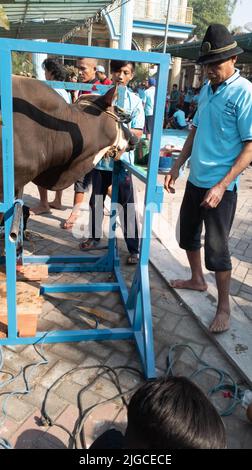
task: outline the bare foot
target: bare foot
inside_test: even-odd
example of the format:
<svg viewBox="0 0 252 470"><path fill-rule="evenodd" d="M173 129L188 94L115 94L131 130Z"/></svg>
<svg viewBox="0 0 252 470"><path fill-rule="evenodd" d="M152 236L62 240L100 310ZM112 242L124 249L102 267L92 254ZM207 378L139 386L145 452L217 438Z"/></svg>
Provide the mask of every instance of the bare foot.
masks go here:
<svg viewBox="0 0 252 470"><path fill-rule="evenodd" d="M33 207L35 208L30 208L30 215L37 215L46 214L50 214L51 212L49 205L44 205L40 204L40 205Z"/></svg>
<svg viewBox="0 0 252 470"><path fill-rule="evenodd" d="M49 202L49 206L52 208L59 210L62 210L63 208L63 207L60 203L53 201L51 202Z"/></svg>
<svg viewBox="0 0 252 470"><path fill-rule="evenodd" d="M171 287L178 289L187 289L199 291L206 291L208 287L207 283L204 282L204 280L200 281L195 281L191 279L187 280L183 280L177 279L175 280L170 280L169 283Z"/></svg>
<svg viewBox="0 0 252 470"><path fill-rule="evenodd" d="M73 213L72 211L69 217L66 221L62 222L61 227L61 228L66 229L71 229L74 225L78 218L80 214L80 212L78 211L74 211Z"/></svg>
<svg viewBox="0 0 252 470"><path fill-rule="evenodd" d="M217 312L215 317L212 323L209 328L210 332L215 333L220 333L224 332L228 330L230 326L230 313L229 313L225 311L219 311L221 312Z"/></svg>

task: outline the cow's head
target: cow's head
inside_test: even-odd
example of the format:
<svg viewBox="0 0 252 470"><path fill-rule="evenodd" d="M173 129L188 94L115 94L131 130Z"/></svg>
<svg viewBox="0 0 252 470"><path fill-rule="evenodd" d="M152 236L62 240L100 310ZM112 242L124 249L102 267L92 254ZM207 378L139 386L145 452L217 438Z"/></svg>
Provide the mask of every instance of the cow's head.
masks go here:
<svg viewBox="0 0 252 470"><path fill-rule="evenodd" d="M33 179L35 183L45 188L54 190L63 189L71 185L75 181L89 172L101 159L105 155L111 156L118 160L124 152L134 148L138 140L129 130L126 123L130 121L130 116L126 115L122 110L112 104L116 98L117 88L113 87L104 96L96 95L82 95L74 105L64 105L60 119L55 120L58 129L62 129L62 139L58 133L57 139L53 140L57 145L52 148L51 152L52 156L50 166ZM61 97L57 97L57 106ZM54 97L56 101L56 93Z"/></svg>
<svg viewBox="0 0 252 470"><path fill-rule="evenodd" d="M103 152L103 149L100 151L95 163L105 154L109 155L116 159L120 159L120 156L126 151L133 150L138 142L138 138L130 131L127 125L132 119L131 115L127 113L121 108L118 106L113 104L117 96L117 87L113 87L104 95L101 96L97 95L81 95L76 104L84 113L92 115L100 116L104 115L104 121L106 124L106 129L103 129L103 133L105 133L115 136L114 140L111 144L109 150L107 147Z"/></svg>

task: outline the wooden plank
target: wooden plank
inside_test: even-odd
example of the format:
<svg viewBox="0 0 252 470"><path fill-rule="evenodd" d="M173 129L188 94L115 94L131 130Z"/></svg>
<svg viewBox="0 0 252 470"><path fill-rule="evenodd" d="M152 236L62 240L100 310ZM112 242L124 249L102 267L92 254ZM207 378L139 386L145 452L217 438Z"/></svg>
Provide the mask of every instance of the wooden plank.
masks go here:
<svg viewBox="0 0 252 470"><path fill-rule="evenodd" d="M20 337L31 336L35 336L37 329L37 319L42 310L43 298L40 294L40 289L36 286L20 281L16 282L17 296L17 319L18 333ZM6 337L8 321L7 312L7 298L6 283L0 283L0 337Z"/></svg>

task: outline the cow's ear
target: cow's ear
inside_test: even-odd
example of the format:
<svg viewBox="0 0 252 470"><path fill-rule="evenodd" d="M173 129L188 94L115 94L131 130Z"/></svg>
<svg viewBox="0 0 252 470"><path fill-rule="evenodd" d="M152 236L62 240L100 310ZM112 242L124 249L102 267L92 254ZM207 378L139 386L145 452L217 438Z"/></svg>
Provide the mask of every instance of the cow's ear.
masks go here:
<svg viewBox="0 0 252 470"><path fill-rule="evenodd" d="M110 107L116 99L117 95L117 88L115 85L114 87L110 88L107 93L99 97L98 102L99 100L99 103L106 108Z"/></svg>

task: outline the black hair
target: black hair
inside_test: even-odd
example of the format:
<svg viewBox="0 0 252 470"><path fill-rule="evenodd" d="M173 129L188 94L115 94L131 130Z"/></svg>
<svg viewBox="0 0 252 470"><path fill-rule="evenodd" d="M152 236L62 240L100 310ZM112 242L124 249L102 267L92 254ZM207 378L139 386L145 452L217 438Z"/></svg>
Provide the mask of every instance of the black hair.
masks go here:
<svg viewBox="0 0 252 470"><path fill-rule="evenodd" d="M52 74L54 79L57 81L65 81L66 79L67 73L65 69L57 60L49 58L48 58L44 60L42 64L43 69L45 70L45 69Z"/></svg>
<svg viewBox="0 0 252 470"><path fill-rule="evenodd" d="M126 432L126 448L173 449L213 449L226 448L226 440L225 429L219 414L205 394L195 384L185 377L164 377L151 382L147 382L139 388L131 398L128 408L128 424Z"/></svg>
<svg viewBox="0 0 252 470"><path fill-rule="evenodd" d="M115 72L119 71L122 67L124 67L128 65L131 65L132 71L133 73L135 70L135 63L130 61L129 61L111 60L110 64L111 72Z"/></svg>

